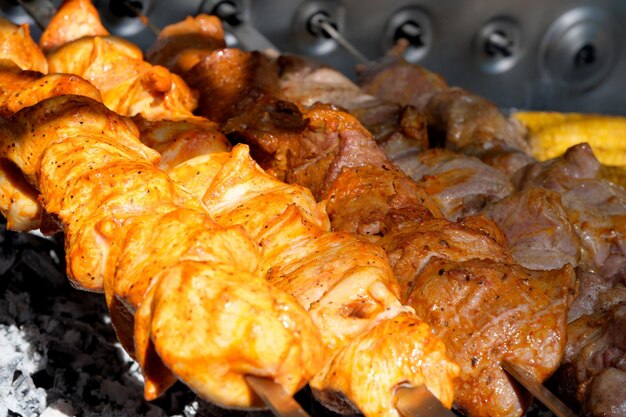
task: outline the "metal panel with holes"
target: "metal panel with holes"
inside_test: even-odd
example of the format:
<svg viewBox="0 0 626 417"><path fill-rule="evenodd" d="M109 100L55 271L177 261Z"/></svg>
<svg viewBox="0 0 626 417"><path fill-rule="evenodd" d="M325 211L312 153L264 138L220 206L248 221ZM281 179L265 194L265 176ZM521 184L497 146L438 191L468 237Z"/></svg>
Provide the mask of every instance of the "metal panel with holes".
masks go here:
<svg viewBox="0 0 626 417"><path fill-rule="evenodd" d="M321 16L330 20L335 28L367 58L375 59L385 53L399 36L408 38L412 45L405 51L407 59L442 74L450 84L460 86L489 98L504 108L518 108L592 112L626 115L626 56L625 49L626 40L626 1L616 0L412 0L225 0L126 0L146 14L154 25L161 27L190 15L219 10L236 10L235 18L249 26L239 31L249 38L242 44L262 47L270 44L254 41L254 35L258 32L283 51L314 56L352 77L356 60L333 40L315 33L310 24L312 18ZM155 35L123 4L125 0L95 0L106 26L114 33L123 36L145 48L154 41ZM18 22L34 23L15 0L0 0L0 9L4 15ZM43 8L44 0L21 0ZM239 45L235 37L229 37L230 45ZM33 33L36 38L41 31L34 27Z"/></svg>

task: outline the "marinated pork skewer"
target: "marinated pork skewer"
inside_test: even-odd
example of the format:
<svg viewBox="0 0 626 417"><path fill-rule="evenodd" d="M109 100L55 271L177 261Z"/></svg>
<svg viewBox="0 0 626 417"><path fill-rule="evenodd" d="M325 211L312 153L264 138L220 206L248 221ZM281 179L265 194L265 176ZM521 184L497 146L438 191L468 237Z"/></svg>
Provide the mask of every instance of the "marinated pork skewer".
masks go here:
<svg viewBox="0 0 626 417"><path fill-rule="evenodd" d="M486 213L503 228L512 247L514 258L527 267L539 269L559 268L568 263L577 267L582 290L568 318L581 317L569 325L568 353L559 375L568 375L569 381L560 385L572 397L576 397L586 414L601 415L624 408L625 391L599 387L616 387L624 378L617 359L624 350L624 343L610 337L600 337L589 343L581 337L583 327L588 333L601 334L621 320L613 307L622 299L624 270L623 223L625 200L619 187L596 178L599 166L589 149L583 145L570 149L562 158L539 164L526 154L527 146L523 141L522 130L485 99L457 89L449 88L434 74L402 60L397 50L380 61L361 68L360 81L365 90L381 98L403 104L412 104L426 112L430 130L440 134L446 147L479 156L483 161L506 173L522 191L514 193L500 201L486 201ZM425 174L420 183L440 185L445 193L454 182L446 183L446 177L440 174L432 177ZM588 372L590 356L598 357L604 354L609 358L603 367ZM602 307L594 306L595 299L611 299ZM423 164L403 167L411 172L417 166L424 175ZM443 168L446 175L454 180L454 171ZM574 313L583 306L586 313L582 317ZM453 217L455 212L444 208L446 215ZM610 396L600 394L606 391L616 391ZM578 380L580 385L576 389L573 380ZM469 157L458 154L457 160ZM413 177L419 179L420 171Z"/></svg>

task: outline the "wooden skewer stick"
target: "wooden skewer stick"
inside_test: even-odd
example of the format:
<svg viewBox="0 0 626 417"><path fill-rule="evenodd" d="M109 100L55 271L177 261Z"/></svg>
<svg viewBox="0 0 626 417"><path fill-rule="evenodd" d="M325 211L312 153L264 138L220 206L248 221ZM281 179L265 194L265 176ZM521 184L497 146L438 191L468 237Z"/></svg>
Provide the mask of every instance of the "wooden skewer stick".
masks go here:
<svg viewBox="0 0 626 417"><path fill-rule="evenodd" d="M576 417L576 414L572 411L544 386L531 377L531 375L523 369L507 361L503 361L500 366L531 393L536 398L558 417Z"/></svg>
<svg viewBox="0 0 626 417"><path fill-rule="evenodd" d="M245 378L253 389L277 417L310 417L308 413L296 402L294 398L287 393L280 385L267 378L249 375Z"/></svg>

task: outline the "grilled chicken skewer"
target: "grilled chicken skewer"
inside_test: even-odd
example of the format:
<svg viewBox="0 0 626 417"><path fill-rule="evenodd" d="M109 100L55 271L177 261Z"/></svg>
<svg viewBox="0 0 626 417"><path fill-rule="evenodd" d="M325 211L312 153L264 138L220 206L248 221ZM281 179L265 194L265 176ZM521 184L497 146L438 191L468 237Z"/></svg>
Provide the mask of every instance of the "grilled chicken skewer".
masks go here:
<svg viewBox="0 0 626 417"><path fill-rule="evenodd" d="M456 367L446 359L442 345L432 337L428 328L397 300L397 288L385 257L379 249L350 235L330 232L327 218L308 191L296 186L290 186L273 179L262 171L250 157L245 146L237 145L230 154L221 153L196 157L170 170L171 176L194 194L202 198L210 214L221 224L241 224L259 244L270 282L294 295L309 312L320 329L332 358L310 384L324 404L338 411L355 411L350 404L340 402L341 398L332 392L350 393L348 399L367 415L396 415L390 396L396 383L406 381L414 385L426 384L444 403L451 398L450 383L456 373ZM366 345L373 345L376 349L361 349Z"/></svg>
<svg viewBox="0 0 626 417"><path fill-rule="evenodd" d="M0 74L5 81L0 95L5 117L18 110L17 114L2 122L2 174L9 180L2 189L17 196L26 184L37 198L32 200L45 209L45 219L65 229L68 275L75 286L91 291L104 291L121 344L139 361L147 376L146 396L150 398L179 378L202 396L226 407L258 407L263 404L245 381L246 374L270 378L291 394L303 386L318 369L324 354L317 329L294 299L266 283L260 274L257 248L240 227L220 227L208 217L201 204L152 164L158 160L158 153L139 143L137 130L129 120L115 114L99 103L100 94L93 86L75 75L20 73L11 65ZM22 230L43 226L42 216L13 209L2 200L2 208ZM22 89L37 82L40 88Z"/></svg>
<svg viewBox="0 0 626 417"><path fill-rule="evenodd" d="M260 406L259 400L243 380L247 373L271 377L293 393L308 381L323 353L316 347L318 332L304 311L287 295L269 286L258 273L258 256L255 246L240 229L219 227L205 214L200 203L175 184L151 163L158 155L138 142L136 130L128 121L114 114L92 99L75 96L62 96L46 100L19 112L3 124L3 156L16 165L40 194L46 212L58 219L65 231L68 274L75 286L92 291L104 291L122 343L138 360L147 375L158 374L146 384L146 395L160 391L178 377L202 396L224 406L241 407ZM232 302L224 304L220 299L228 294ZM242 343L243 336L252 338L253 343ZM183 335L196 334L197 338L189 339ZM203 371L209 367L215 371L209 374ZM250 327L259 330L248 335ZM195 313L189 316L190 305ZM154 255L136 256L141 253Z"/></svg>

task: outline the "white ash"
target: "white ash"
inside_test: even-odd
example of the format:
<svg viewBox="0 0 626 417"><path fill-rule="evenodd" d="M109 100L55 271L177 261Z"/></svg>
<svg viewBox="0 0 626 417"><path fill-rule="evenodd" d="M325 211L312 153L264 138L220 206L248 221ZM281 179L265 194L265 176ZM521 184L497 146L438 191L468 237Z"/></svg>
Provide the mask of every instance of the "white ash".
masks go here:
<svg viewBox="0 0 626 417"><path fill-rule="evenodd" d="M143 380L138 366L120 346L115 337L102 295L83 292L72 288L64 274L62 245L38 236L8 232L1 224L0 237L0 417L36 416L51 417L78 416L111 417L134 416L159 417L170 416L199 417L213 415L216 408L200 400L189 390L181 384L176 385L162 397L151 403L143 399Z"/></svg>

